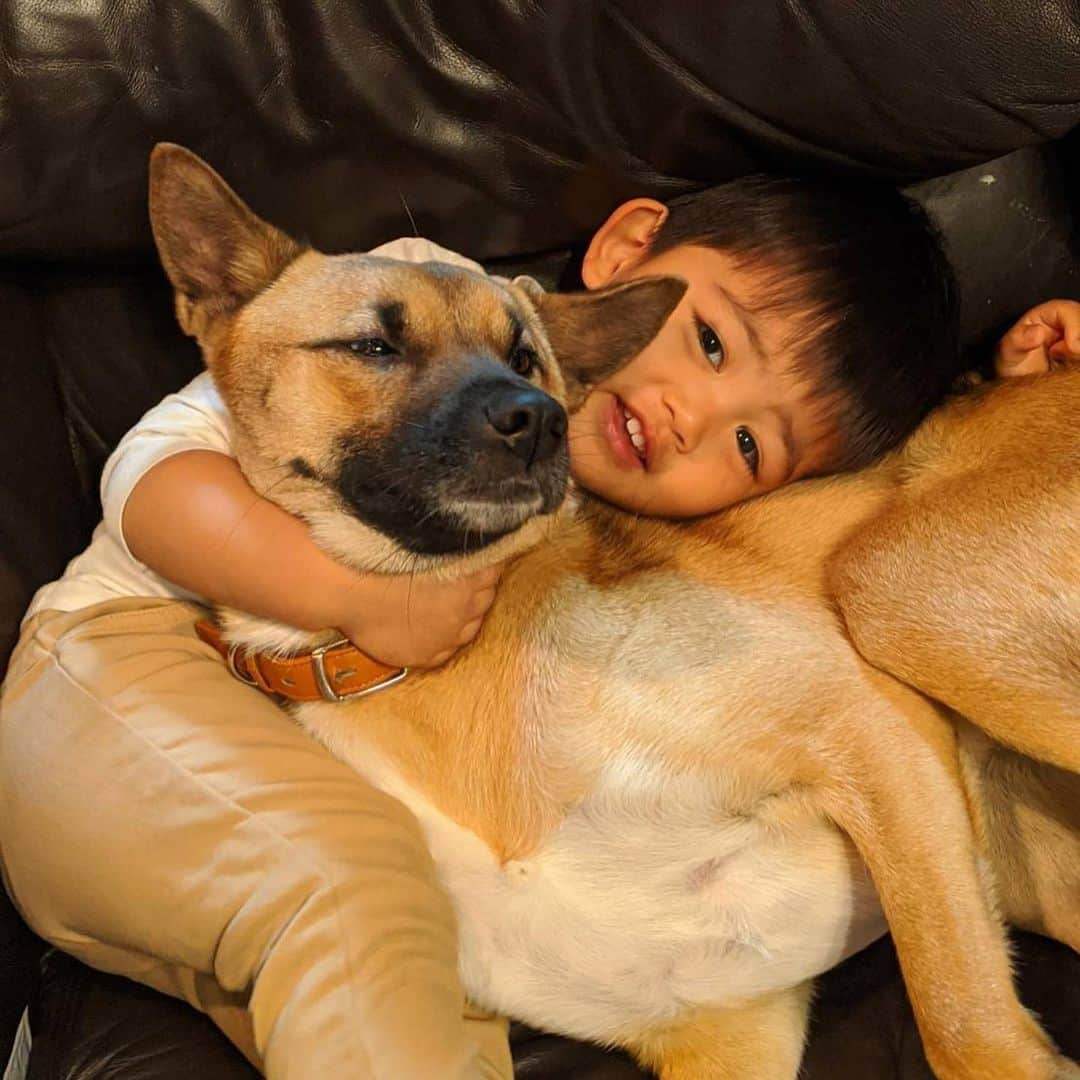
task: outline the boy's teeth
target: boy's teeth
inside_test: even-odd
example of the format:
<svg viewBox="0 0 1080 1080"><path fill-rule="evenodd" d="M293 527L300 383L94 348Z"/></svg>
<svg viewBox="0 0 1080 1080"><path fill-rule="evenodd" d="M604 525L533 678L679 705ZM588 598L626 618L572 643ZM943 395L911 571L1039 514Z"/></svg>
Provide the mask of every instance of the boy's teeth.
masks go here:
<svg viewBox="0 0 1080 1080"><path fill-rule="evenodd" d="M627 433L630 440L633 446L640 456L644 455L646 445L646 441L643 434L643 424L624 406L623 411Z"/></svg>

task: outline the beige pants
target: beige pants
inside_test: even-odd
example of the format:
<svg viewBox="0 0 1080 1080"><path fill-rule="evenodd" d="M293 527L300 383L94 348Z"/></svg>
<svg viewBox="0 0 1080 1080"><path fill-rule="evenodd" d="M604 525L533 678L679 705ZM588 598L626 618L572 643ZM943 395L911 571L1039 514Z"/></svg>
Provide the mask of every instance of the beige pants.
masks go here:
<svg viewBox="0 0 1080 1080"><path fill-rule="evenodd" d="M6 884L27 921L44 938L95 967L132 978L190 1002L207 1014L270 1077L417 1080L512 1076L503 1023L468 1011L457 979L454 923L415 820L400 804L375 790L298 728L273 702L228 675L218 655L196 638L192 625L198 608L170 601L122 600L73 613L42 612L28 625L13 658L0 702L0 845Z"/></svg>

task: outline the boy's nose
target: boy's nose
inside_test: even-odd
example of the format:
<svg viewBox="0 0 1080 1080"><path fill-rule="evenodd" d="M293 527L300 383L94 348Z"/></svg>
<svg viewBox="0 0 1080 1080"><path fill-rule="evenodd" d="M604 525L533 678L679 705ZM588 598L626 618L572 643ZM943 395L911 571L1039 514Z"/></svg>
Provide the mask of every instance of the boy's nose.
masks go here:
<svg viewBox="0 0 1080 1080"><path fill-rule="evenodd" d="M673 441L676 449L680 452L685 453L693 451L699 443L705 428L705 412L704 401L695 399L694 393L677 394L673 391L662 398L663 405L668 414Z"/></svg>

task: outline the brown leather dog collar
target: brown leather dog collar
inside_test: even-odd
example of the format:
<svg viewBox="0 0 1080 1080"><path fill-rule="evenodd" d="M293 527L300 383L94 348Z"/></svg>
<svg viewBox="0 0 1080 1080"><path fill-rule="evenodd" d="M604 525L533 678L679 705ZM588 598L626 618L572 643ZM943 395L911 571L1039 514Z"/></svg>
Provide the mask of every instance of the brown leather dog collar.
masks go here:
<svg viewBox="0 0 1080 1080"><path fill-rule="evenodd" d="M320 701L339 702L370 694L399 682L407 675L409 669L390 667L369 657L343 638L304 654L282 657L226 642L218 628L208 621L200 620L194 625L198 636L222 655L233 676L269 694L300 702Z"/></svg>

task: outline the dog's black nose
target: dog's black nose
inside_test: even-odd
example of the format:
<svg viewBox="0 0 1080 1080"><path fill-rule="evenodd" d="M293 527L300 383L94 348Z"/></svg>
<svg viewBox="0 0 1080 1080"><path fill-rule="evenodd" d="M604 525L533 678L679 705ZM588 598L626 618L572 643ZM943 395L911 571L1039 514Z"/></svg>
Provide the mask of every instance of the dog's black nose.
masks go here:
<svg viewBox="0 0 1080 1080"><path fill-rule="evenodd" d="M568 424L566 412L560 404L541 390L530 386L507 386L493 391L484 403L483 410L491 432L528 468L535 463L547 460L559 449L566 434Z"/></svg>

